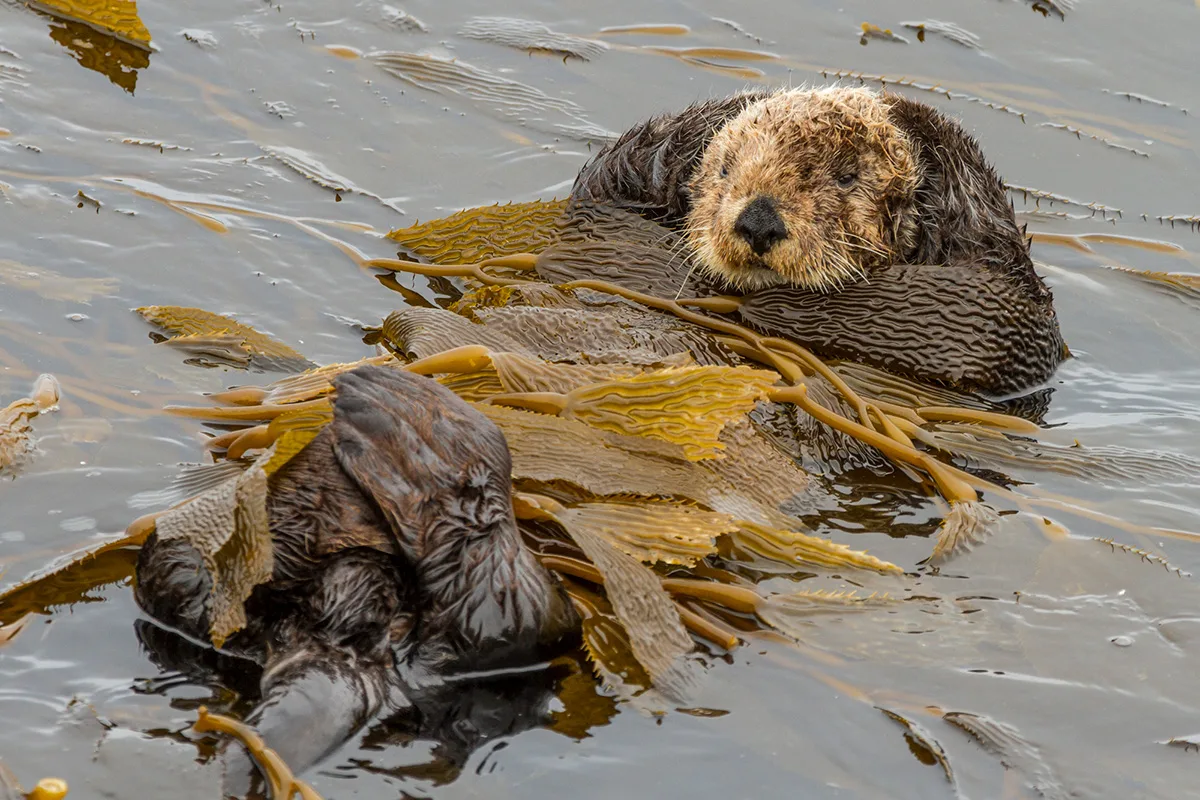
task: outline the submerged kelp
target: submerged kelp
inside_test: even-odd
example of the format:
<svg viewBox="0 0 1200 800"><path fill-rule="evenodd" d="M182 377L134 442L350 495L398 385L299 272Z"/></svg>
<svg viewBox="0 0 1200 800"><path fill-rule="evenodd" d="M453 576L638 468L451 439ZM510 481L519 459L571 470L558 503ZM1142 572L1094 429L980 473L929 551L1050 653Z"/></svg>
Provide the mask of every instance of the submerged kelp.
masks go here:
<svg viewBox="0 0 1200 800"><path fill-rule="evenodd" d="M35 382L30 396L14 401L0 411L0 478L15 476L23 467L34 450L31 421L39 415L57 407L61 392L58 382L52 375L42 375Z"/></svg>
<svg viewBox="0 0 1200 800"><path fill-rule="evenodd" d="M449 310L415 307L392 313L366 338L394 355L363 360L434 377L483 411L506 434L512 453L516 510L527 537L548 567L606 592L609 603L599 604L571 588L585 619L585 642L593 642L599 619L619 636L586 648L603 680L617 691L628 668L611 666L617 646L646 674L631 682L681 700L690 692L686 629L720 647L734 647L741 636L720 614L746 614L788 636L801 637L804 618L825 607L849 611L889 602L885 595L803 592L770 597L734 575L712 582L677 575L721 558L764 573L857 570L856 584L886 593L896 585L868 575L898 575L899 567L810 534L788 508L802 501L810 481L791 459L807 442L784 443L779 436L843 437L929 481L951 503L929 561L936 566L986 539L998 523L997 512L979 500L979 489L1028 509L1030 502L922 450L923 445L965 454L970 434L1019 465L1039 427L969 395L916 384L870 369L826 364L794 342L762 336L719 316L737 308L736 299L710 295L679 297L688 276L674 241L647 222L592 207L564 214L560 203L479 208L391 235L431 264L375 258L367 267L465 279L470 291ZM208 443L214 455L256 465L202 496L234 498L243 486L259 504L267 483L247 484L247 477L277 469L330 419L332 378L358 364L321 367L263 388L242 387L212 396L216 406L172 409L229 428ZM194 500L160 517L159 526L215 555L239 526L221 522L237 504L227 499L215 517ZM271 574L267 567L227 573L213 562L208 566L233 613L212 631L216 643L240 627L240 599ZM791 408L812 423L785 434L756 416L766 408ZM479 262L458 263L468 253Z"/></svg>

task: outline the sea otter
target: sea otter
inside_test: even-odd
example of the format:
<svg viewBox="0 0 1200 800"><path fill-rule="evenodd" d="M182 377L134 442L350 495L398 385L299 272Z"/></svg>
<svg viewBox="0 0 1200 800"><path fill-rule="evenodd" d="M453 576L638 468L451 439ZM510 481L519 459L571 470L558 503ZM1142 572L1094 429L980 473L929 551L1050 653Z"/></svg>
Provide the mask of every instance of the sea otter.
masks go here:
<svg viewBox="0 0 1200 800"><path fill-rule="evenodd" d="M720 289L750 292L739 314L753 327L800 341L829 357L860 360L922 379L996 393L1016 392L1047 380L1066 355L1050 292L1033 268L1028 241L1002 183L973 138L958 123L929 106L898 95L857 87L748 92L692 105L677 114L655 117L632 128L592 158L576 177L571 204L599 204L629 211L683 233L693 261Z"/></svg>
<svg viewBox="0 0 1200 800"><path fill-rule="evenodd" d="M473 671L528 665L568 647L578 630L578 617L561 584L523 544L511 506L511 457L503 434L491 421L434 380L392 367L360 367L334 379L333 421L271 479L267 502L275 555L272 581L255 589L246 603L248 625L227 642L222 652L260 664L263 702L249 719L297 771L319 760L388 702L402 706L443 678ZM134 598L152 618L198 641L207 641L212 578L199 551L185 540L151 535L139 553Z"/></svg>

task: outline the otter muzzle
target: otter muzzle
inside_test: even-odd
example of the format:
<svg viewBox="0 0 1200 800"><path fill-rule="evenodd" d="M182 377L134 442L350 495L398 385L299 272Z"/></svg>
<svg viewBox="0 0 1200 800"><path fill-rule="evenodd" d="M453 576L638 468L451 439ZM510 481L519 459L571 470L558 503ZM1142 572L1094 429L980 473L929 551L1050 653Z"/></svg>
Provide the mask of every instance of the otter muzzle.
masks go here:
<svg viewBox="0 0 1200 800"><path fill-rule="evenodd" d="M788 232L784 221L777 211L774 202L766 196L759 195L744 207L734 223L734 232L744 239L755 254L761 256L770 250L777 242L787 238Z"/></svg>

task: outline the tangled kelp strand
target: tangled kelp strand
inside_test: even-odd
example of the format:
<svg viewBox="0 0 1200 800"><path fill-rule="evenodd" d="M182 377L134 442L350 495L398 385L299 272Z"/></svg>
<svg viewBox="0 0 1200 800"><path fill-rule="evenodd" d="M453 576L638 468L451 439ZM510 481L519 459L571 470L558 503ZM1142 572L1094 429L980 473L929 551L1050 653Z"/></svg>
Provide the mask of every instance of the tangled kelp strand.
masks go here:
<svg viewBox="0 0 1200 800"><path fill-rule="evenodd" d="M1032 197L1036 207L1043 199L1052 205L1056 203L1088 209L1094 214L1099 213L1103 218L1107 218L1110 213L1119 218L1124 217L1122 209L1096 202L1082 201L1060 194L1026 186L1009 183L1005 183L1005 188L1011 193L1020 194L1026 204Z"/></svg>
<svg viewBox="0 0 1200 800"><path fill-rule="evenodd" d="M930 84L903 77L895 77L848 70L822 69L818 71L827 81L831 78L835 80L854 79L863 84L870 82L878 83L884 88L890 85L908 88L940 95L950 100L963 100L1019 117L1025 123L1026 114L1007 105L993 102L970 94L948 90L937 84Z"/></svg>
<svg viewBox="0 0 1200 800"><path fill-rule="evenodd" d="M1153 105L1169 109L1176 109L1180 111L1184 114L1188 114L1188 110L1166 101L1154 98L1140 93L1124 91L1113 91L1105 88L1100 90L1106 94L1110 94L1119 97L1123 97L1129 101L1135 101L1141 104Z"/></svg>
<svg viewBox="0 0 1200 800"><path fill-rule="evenodd" d="M197 718L192 727L198 733L216 732L226 734L241 742L264 775L270 788L272 800L290 800L297 795L303 800L321 800L320 796L306 783L297 779L280 756L266 744L260 735L252 727L227 716L210 713L206 706L200 706Z"/></svg>

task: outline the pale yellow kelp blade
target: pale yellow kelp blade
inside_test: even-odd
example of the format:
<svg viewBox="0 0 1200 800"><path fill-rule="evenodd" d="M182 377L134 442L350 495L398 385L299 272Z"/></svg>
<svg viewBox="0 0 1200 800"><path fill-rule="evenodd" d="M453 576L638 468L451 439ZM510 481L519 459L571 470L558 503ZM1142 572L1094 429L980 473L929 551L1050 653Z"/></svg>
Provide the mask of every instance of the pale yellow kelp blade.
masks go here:
<svg viewBox="0 0 1200 800"><path fill-rule="evenodd" d="M491 206L463 210L448 217L392 231L388 237L412 252L436 264L472 263L499 256L538 252L557 241L557 230L554 224L566 207L566 201L535 201Z"/></svg>
<svg viewBox="0 0 1200 800"><path fill-rule="evenodd" d="M725 446L719 439L725 425L746 415L761 400L779 376L773 372L743 367L698 366L651 371L628 378L594 384L576 389L565 395L564 415L602 430L650 437L681 445L689 459L696 460L718 456Z"/></svg>
<svg viewBox="0 0 1200 800"><path fill-rule="evenodd" d="M902 574L902 569L898 566L842 544L793 530L784 530L741 520L734 538L735 547L776 561L826 570L853 569L872 571L884 574Z"/></svg>
<svg viewBox="0 0 1200 800"><path fill-rule="evenodd" d="M144 319L171 334L183 344L190 342L203 346L232 348L246 357L249 365L264 369L293 372L308 369L314 365L301 354L290 347L236 320L197 308L170 306L149 306L136 309Z"/></svg>
<svg viewBox="0 0 1200 800"><path fill-rule="evenodd" d="M736 530L737 524L730 516L683 505L664 502L610 502L583 503L568 507L554 516L574 537L579 530L595 535L642 562L690 566L716 550L716 538Z"/></svg>
<svg viewBox="0 0 1200 800"><path fill-rule="evenodd" d="M267 507L267 475L261 463L256 463L242 474L163 514L156 522L158 536L163 540L184 539L199 551L212 578L212 592L210 610L210 634L213 644L220 648L228 637L246 625L244 602L256 586L271 579L273 568L273 549Z"/></svg>

